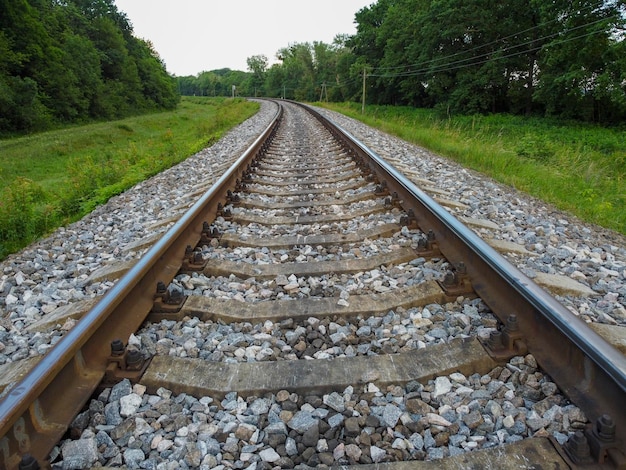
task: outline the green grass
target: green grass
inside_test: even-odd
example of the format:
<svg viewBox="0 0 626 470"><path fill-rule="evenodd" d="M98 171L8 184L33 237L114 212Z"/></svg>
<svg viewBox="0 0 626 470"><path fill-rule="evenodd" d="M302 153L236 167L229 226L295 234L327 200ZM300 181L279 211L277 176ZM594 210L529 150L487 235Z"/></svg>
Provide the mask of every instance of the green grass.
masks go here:
<svg viewBox="0 0 626 470"><path fill-rule="evenodd" d="M258 104L241 99L213 98L184 98L175 111L156 113L114 121L74 127L0 141L0 259L18 250L34 240L61 225L81 217L109 199L137 183L174 165L218 140L226 131L254 114L258 109Z"/></svg>
<svg viewBox="0 0 626 470"><path fill-rule="evenodd" d="M361 114L360 105L349 103L338 104L316 103L321 106L337 111L454 160L467 167L488 175L496 180L532 195L576 216L585 221L626 234L626 128L607 128L575 122L568 122L544 118L527 118L507 115L439 117L435 111L405 107L367 106L365 114Z"/></svg>

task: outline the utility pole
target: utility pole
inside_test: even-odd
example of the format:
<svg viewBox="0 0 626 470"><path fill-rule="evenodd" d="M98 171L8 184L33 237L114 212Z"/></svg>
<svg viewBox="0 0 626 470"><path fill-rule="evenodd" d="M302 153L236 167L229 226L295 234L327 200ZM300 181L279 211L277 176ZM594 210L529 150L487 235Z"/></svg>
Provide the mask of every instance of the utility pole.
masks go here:
<svg viewBox="0 0 626 470"><path fill-rule="evenodd" d="M325 81L322 85L322 87L320 97L320 103L325 97L324 101L328 101L326 84Z"/></svg>
<svg viewBox="0 0 626 470"><path fill-rule="evenodd" d="M366 68L364 65L363 76L362 96L362 114L366 113L365 112L365 108L366 90Z"/></svg>

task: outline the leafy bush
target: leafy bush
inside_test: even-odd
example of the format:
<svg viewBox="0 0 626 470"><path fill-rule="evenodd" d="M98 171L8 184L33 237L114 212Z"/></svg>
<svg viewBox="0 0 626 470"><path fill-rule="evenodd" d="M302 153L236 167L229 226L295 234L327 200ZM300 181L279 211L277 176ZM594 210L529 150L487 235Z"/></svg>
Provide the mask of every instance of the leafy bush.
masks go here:
<svg viewBox="0 0 626 470"><path fill-rule="evenodd" d="M46 194L38 184L29 179L19 177L0 192L0 250L0 256L5 256L8 251L22 244L24 240L31 241L38 235L47 231L50 224L56 216L54 208L46 202Z"/></svg>
<svg viewBox="0 0 626 470"><path fill-rule="evenodd" d="M525 135L519 142L516 148L517 155L523 158L530 158L542 163L547 163L554 157L555 153L551 148L550 144L543 139L535 136Z"/></svg>

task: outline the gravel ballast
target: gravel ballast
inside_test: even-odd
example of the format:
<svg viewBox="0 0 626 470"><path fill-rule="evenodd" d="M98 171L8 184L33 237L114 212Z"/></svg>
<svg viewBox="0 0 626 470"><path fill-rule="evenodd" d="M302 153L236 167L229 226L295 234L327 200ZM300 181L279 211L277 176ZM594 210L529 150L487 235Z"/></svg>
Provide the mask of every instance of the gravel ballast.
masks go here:
<svg viewBox="0 0 626 470"><path fill-rule="evenodd" d="M222 400L173 394L164 388L152 395L126 381L102 392L74 422L70 438L54 449L55 467L67 469L103 465L136 468L283 468L384 462L411 459L437 459L535 436L551 436L561 443L587 422L584 414L561 395L553 381L539 370L532 355L518 357L484 375L451 374L423 384L412 383L379 389L373 382L324 395L301 396L285 390L259 397L242 397L232 392ZM125 250L123 246L152 235L152 227L180 212L188 202L184 198L202 184L216 180L265 127L275 112L275 104L263 102L260 112L215 144L171 169L117 196L88 216L1 262L0 299L4 314L0 324L0 364L43 354L74 324L72 320L45 332L29 332L26 328L61 306L103 295L114 283L110 281L88 282L89 275L108 263L138 259L143 251ZM410 177L415 174L446 193L445 198L460 203L447 207L455 216L492 221L495 227L474 229L482 237L516 243L526 248L526 254L504 253L509 261L532 279L541 273L564 275L592 289L596 295L581 297L561 295L556 298L584 321L626 326L626 244L623 236L588 224L436 155L330 111L320 110ZM290 321L230 324L187 318L182 322L164 321L147 325L130 338L131 344L149 353L232 363L292 360L316 360L395 353L470 336L488 337L498 323L483 301L461 298L447 304L392 310L379 317L346 319L310 318L300 325ZM187 294L254 302L331 296L341 305L348 305L352 296L385 292L442 277L448 264L443 260L419 258L387 269L374 269L353 275L279 276L271 280L180 274L173 283ZM205 256L249 264L280 263L365 258L416 244L421 233L405 228L392 236L350 245L338 251L307 245L286 250L207 247ZM307 225L310 234L364 230L398 220L397 211L390 210L345 222ZM244 235L259 238L303 233L301 225L272 226L246 225ZM219 218L214 222L222 233L236 232L240 224ZM295 216L341 211L346 207L296 211ZM348 212L370 207L381 201L353 203ZM234 215L256 211L234 208ZM273 197L257 196L269 203ZM291 210L277 215L294 215Z"/></svg>

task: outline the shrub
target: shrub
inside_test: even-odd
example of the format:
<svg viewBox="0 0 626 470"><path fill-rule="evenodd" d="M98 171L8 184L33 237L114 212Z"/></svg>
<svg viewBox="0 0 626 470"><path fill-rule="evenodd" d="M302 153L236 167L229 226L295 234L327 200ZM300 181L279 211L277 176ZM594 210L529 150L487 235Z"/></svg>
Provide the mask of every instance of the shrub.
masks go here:
<svg viewBox="0 0 626 470"><path fill-rule="evenodd" d="M32 240L39 234L46 231L56 214L52 206L44 203L46 195L41 186L26 178L18 177L10 185L3 188L0 194L0 256L4 256L3 250L9 250L20 244L22 240Z"/></svg>

